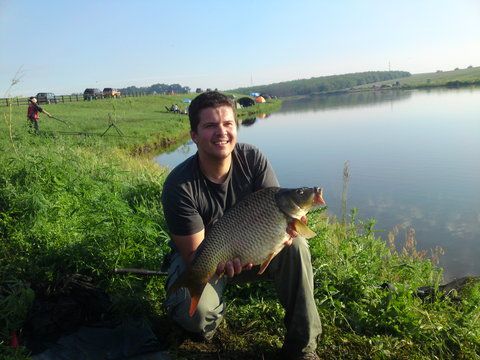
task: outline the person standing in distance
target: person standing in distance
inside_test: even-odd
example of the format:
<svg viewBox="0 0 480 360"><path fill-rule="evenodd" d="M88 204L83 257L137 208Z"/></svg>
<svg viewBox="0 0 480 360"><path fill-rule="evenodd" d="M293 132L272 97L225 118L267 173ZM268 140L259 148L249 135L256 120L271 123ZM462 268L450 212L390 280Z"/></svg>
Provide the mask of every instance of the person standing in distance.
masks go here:
<svg viewBox="0 0 480 360"><path fill-rule="evenodd" d="M37 104L37 99L33 96L29 98L29 105L27 111L27 118L29 122L29 127L36 133L40 132L39 131L39 127L38 123L39 119L39 113L43 113L47 115L47 116L51 118L53 116Z"/></svg>
<svg viewBox="0 0 480 360"><path fill-rule="evenodd" d="M169 259L166 285L167 291L194 257L195 252L214 223L230 208L249 194L266 187L280 186L268 159L253 145L237 143L237 122L234 102L220 92L210 91L197 96L189 106L190 134L198 152L174 168L165 181L162 196L164 213L171 239L170 243L172 250ZM305 239L300 238L295 241L289 240L284 248L271 262L262 276L257 274L259 269L251 264L242 264L238 258L217 265L217 274L227 274L215 283L210 281L206 286L194 315L189 317L190 295L184 287L169 295L165 301L166 313L182 328L207 340L212 338L224 315L225 305L222 296L226 284L260 280L270 280L274 282L280 302L286 311L285 324L287 331L282 351L284 359L319 359L316 354L317 340L321 333L321 324L313 295L313 275L310 252Z"/></svg>

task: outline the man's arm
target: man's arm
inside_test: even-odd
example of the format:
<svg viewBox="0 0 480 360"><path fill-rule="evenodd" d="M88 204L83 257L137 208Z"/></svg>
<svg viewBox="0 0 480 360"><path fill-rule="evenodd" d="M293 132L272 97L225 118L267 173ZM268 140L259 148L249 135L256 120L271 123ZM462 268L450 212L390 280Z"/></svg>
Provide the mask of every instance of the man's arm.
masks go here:
<svg viewBox="0 0 480 360"><path fill-rule="evenodd" d="M41 112L45 114L49 117L51 118L53 116L51 114L46 111L47 110L42 109Z"/></svg>
<svg viewBox="0 0 480 360"><path fill-rule="evenodd" d="M201 231L191 235L184 235L186 236L172 234L171 237L172 240L176 246L182 258L187 265L193 260L196 251L204 238L204 230ZM240 274L244 269L249 270L254 266L251 263L242 265L239 258L232 259L233 260L218 264L216 271L218 276L225 274L229 277Z"/></svg>
<svg viewBox="0 0 480 360"><path fill-rule="evenodd" d="M203 240L204 238L204 228L201 231L191 235L177 235L171 234L171 238L179 252L186 264L188 264L193 260L195 252Z"/></svg>

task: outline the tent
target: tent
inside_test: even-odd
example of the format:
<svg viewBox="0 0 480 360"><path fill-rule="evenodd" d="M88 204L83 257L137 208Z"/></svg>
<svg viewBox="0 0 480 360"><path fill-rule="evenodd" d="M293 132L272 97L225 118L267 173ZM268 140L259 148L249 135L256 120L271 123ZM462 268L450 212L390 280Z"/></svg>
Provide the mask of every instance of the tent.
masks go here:
<svg viewBox="0 0 480 360"><path fill-rule="evenodd" d="M258 103L265 103L266 101L264 97L260 96L258 96L257 98L256 96L255 102Z"/></svg>
<svg viewBox="0 0 480 360"><path fill-rule="evenodd" d="M255 103L256 102L252 99L248 97L243 97L239 99L238 98L238 102L242 107L246 107L253 106Z"/></svg>

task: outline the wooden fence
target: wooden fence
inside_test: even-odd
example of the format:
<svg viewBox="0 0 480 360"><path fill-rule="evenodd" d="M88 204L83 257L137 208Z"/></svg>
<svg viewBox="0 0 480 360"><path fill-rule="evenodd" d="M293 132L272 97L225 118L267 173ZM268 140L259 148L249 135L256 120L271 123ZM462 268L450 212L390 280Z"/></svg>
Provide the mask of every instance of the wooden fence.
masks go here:
<svg viewBox="0 0 480 360"><path fill-rule="evenodd" d="M29 98L21 97L16 97L12 98L0 98L0 106L27 106ZM84 101L83 94L75 94L73 95L63 95L55 96L56 101L51 103L66 103L71 102ZM137 97L150 95L146 93L132 93L130 94L123 94L119 97ZM96 100L102 100L108 97L103 97ZM89 101L87 98L85 101Z"/></svg>

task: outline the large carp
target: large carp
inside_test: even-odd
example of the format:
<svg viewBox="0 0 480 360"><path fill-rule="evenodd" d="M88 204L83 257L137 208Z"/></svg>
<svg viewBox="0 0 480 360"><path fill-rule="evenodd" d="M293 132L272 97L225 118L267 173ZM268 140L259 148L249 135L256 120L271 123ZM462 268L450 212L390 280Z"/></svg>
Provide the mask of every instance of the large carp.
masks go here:
<svg viewBox="0 0 480 360"><path fill-rule="evenodd" d="M274 256L279 253L290 236L287 232L293 230L299 235L308 239L316 235L301 220L310 210L325 204L322 195L322 188L307 188L287 189L275 187L268 187L249 195L230 209L214 224L197 250L194 258L187 268L172 285L167 292L172 293L182 287L188 288L191 298L189 313L191 317L195 312L202 293L208 281L213 277L219 263L239 258L242 264L251 263L255 265L261 264L259 274L263 273Z"/></svg>

